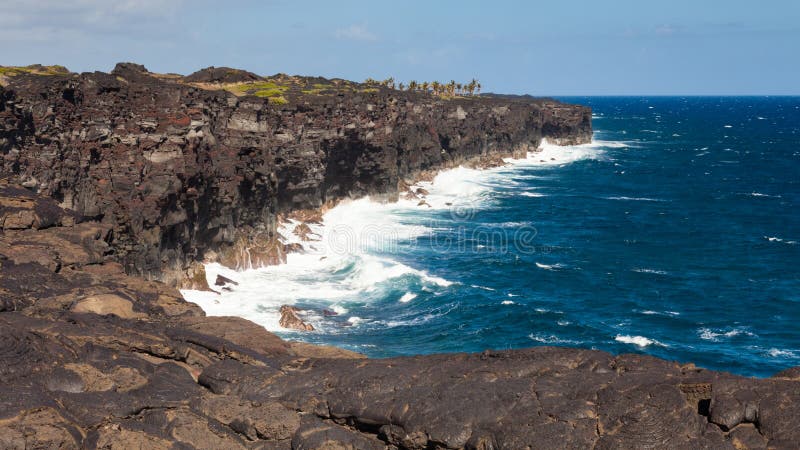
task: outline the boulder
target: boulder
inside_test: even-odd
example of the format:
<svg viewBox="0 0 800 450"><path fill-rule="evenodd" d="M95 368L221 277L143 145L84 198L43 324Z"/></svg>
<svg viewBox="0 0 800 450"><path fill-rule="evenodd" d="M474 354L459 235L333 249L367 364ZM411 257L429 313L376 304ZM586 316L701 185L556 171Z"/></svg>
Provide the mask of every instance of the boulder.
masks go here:
<svg viewBox="0 0 800 450"><path fill-rule="evenodd" d="M301 310L295 307L288 305L284 305L280 307L280 312L281 316L279 322L280 326L284 328L302 331L313 331L314 327L301 319L298 314Z"/></svg>
<svg viewBox="0 0 800 450"><path fill-rule="evenodd" d="M127 319L134 319L147 317L144 313L134 311L132 301L115 294L100 294L83 298L76 303L70 310L81 313L92 313L100 315L106 315L113 314L119 317Z"/></svg>

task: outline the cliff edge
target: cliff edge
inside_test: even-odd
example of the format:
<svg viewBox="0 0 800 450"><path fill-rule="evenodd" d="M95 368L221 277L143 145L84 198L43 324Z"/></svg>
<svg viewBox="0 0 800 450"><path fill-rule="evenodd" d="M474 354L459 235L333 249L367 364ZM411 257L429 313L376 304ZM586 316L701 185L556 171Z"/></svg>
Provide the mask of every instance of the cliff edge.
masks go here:
<svg viewBox="0 0 800 450"><path fill-rule="evenodd" d="M142 66L122 64L111 74L72 74L40 67L0 81L0 204L0 448L209 448L307 449L730 448L795 448L800 439L800 368L790 369L767 379L752 379L640 355L615 355L591 350L545 347L524 350L374 359L344 350L284 341L244 318L207 316L161 279L177 285L191 278L192 263L216 254L222 259L238 246L269 246L279 214L364 194L397 195L400 186L429 169L528 151L545 138L564 143L586 142L591 136L589 109L543 100L443 99L334 80L266 78L234 69L211 68L186 77L148 73Z"/></svg>
<svg viewBox="0 0 800 450"><path fill-rule="evenodd" d="M110 73L18 73L0 93L0 177L10 178L39 194L55 199L63 207L109 226L109 248L128 273L188 288L198 279L196 262L221 259L227 265L241 267L279 262L286 252L276 234L277 215L299 209L311 209L345 198L372 195L389 199L397 197L399 186L427 170L444 168L482 157L519 156L536 149L543 137L558 143L579 143L591 141L591 113L588 108L549 100L510 100L475 97L443 97L389 89L381 85L279 75L266 79L244 71L225 68L208 68L186 77L150 73L141 65L121 63Z"/></svg>

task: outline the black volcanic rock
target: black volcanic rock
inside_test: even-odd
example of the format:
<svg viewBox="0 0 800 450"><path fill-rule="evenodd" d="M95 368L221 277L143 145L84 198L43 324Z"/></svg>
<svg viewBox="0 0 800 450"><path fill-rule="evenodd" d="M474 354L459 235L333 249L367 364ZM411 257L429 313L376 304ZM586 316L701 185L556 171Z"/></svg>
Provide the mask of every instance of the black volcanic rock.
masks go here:
<svg viewBox="0 0 800 450"><path fill-rule="evenodd" d="M296 88L286 92L286 105L255 96L238 96L224 90L201 89L188 80L230 80L217 75L226 69L208 69L186 78L154 74L137 64L119 63L111 74L98 73L45 76L16 75L0 94L0 155L0 175L53 199L79 215L96 219L109 227L109 242L115 258L130 273L179 285L197 273L191 268L213 251L232 266L245 266L241 250L249 246L251 259L271 264L285 260L285 250L275 241L277 215L299 209L312 209L343 198L370 194L391 198L398 196L398 185L425 172L484 158L495 160L535 149L543 137L562 143L586 142L591 139L591 114L588 108L544 100L509 100L474 98L449 99L340 82L336 90L305 91ZM292 77L276 79L269 83L291 83ZM236 71L236 80L253 78Z"/></svg>
<svg viewBox="0 0 800 450"><path fill-rule="evenodd" d="M551 102L504 100L442 100L384 90L332 97L311 97L279 106L257 98L203 90L126 63L109 74L16 75L9 89L0 88L0 174L8 180L0 180L0 448L110 448L373 449L664 448L796 448L800 438L800 368L786 370L769 379L747 378L638 355L612 355L600 351L547 347L526 350L372 359L344 350L283 340L250 321L233 317L206 317L198 306L185 301L174 287L131 274L162 278L211 252L233 248L261 233L264 258L284 251L270 240L277 214L367 192L397 195L398 183L423 171L530 149L544 136L564 143L589 140L589 110ZM319 211L294 211L312 223Z"/></svg>
<svg viewBox="0 0 800 450"><path fill-rule="evenodd" d="M243 82L256 81L262 79L258 75L243 70L226 67L210 67L202 69L187 76L183 79L187 82L216 83L239 83Z"/></svg>

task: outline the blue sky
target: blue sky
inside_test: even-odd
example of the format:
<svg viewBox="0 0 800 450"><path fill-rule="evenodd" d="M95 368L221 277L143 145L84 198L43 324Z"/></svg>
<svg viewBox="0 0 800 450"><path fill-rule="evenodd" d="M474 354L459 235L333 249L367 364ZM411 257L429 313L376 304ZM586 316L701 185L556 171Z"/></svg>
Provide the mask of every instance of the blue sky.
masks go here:
<svg viewBox="0 0 800 450"><path fill-rule="evenodd" d="M468 1L315 1L265 0L261 1L153 0L0 0L0 65L61 64L75 71L110 70L118 60L140 62L153 71L187 73L212 65L243 68L261 74L286 73L355 79L394 77L399 80L465 80L478 77L485 91L542 95L691 94L800 94L800 0L724 1L628 1Z"/></svg>

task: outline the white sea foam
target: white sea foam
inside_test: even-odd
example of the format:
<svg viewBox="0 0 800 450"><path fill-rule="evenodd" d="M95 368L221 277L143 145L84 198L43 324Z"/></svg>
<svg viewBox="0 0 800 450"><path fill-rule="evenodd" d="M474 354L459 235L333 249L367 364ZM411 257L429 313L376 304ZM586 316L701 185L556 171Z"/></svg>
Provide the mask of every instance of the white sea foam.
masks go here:
<svg viewBox="0 0 800 450"><path fill-rule="evenodd" d="M554 335L538 334L530 334L529 338L537 342L548 344L563 344L576 345L581 344L581 341L566 339Z"/></svg>
<svg viewBox="0 0 800 450"><path fill-rule="evenodd" d="M399 262L391 256L396 250L436 231L426 220L425 211L449 211L453 220L468 220L475 211L492 206L492 191L507 186L512 178L537 176L519 172L532 168L567 164L586 159L602 159L607 148L625 148L629 144L613 141L597 141L590 144L560 147L544 141L539 151L530 153L526 158L506 160L507 167L482 170L459 167L441 172L430 182L420 182L417 186L429 191L424 197L425 205L419 206L420 198L401 200L395 203L383 203L367 198L342 202L324 214L322 224L308 223L311 241L304 241L292 232L299 223L288 219L278 230L284 243L300 244L305 251L289 254L285 264L237 272L215 263L206 265L207 278L212 286L218 274L237 280L240 284L218 294L206 292L183 290L184 298L199 304L208 315L232 315L245 317L273 331L290 332L279 326L279 307L284 304L301 304L313 309L328 308L339 314L354 313L365 303L403 289L400 301L411 301L416 289L438 296L454 283L441 277ZM307 317L318 330L326 332L326 318L313 314ZM347 321L361 323L359 315L354 315ZM507 223L502 226L525 226L521 223ZM492 290L484 287L473 286L480 289Z"/></svg>
<svg viewBox="0 0 800 450"><path fill-rule="evenodd" d="M531 224L528 222L502 222L504 223L490 224L490 226L494 226L502 228L518 228L528 226Z"/></svg>
<svg viewBox="0 0 800 450"><path fill-rule="evenodd" d="M405 303L409 302L418 296L415 294L410 292L406 292L399 300L401 303Z"/></svg>
<svg viewBox="0 0 800 450"><path fill-rule="evenodd" d="M773 242L784 243L790 245L796 245L798 241L790 240L786 240L781 238L764 236L764 238L768 240L769 242Z"/></svg>
<svg viewBox="0 0 800 450"><path fill-rule="evenodd" d="M631 271L639 273L646 273L651 274L666 275L669 273L667 272L662 270L647 268L633 268L635 269L631 269Z"/></svg>
<svg viewBox="0 0 800 450"><path fill-rule="evenodd" d="M681 314L679 312L671 311L665 311L661 312L659 311L645 310L640 312L642 313L641 314L648 315L652 315L673 316L677 316Z"/></svg>
<svg viewBox="0 0 800 450"><path fill-rule="evenodd" d="M593 159L601 159L605 157L605 148L626 148L632 145L621 141L609 141L595 140L590 143L570 146L560 146L549 143L545 138L537 151L528 153L527 157L523 159L505 159L505 161L513 166L520 167L542 167L563 165L582 160Z"/></svg>
<svg viewBox="0 0 800 450"><path fill-rule="evenodd" d="M513 301L509 300L505 300L500 303L503 305L513 305L516 303Z"/></svg>
<svg viewBox="0 0 800 450"><path fill-rule="evenodd" d="M667 345L660 342L659 341L642 336L620 335L615 336L615 341L623 343L635 345L642 348L652 345L667 347Z"/></svg>
<svg viewBox="0 0 800 450"><path fill-rule="evenodd" d="M340 305L336 304L335 304L330 307L330 309L339 315L345 314L349 311L346 308Z"/></svg>
<svg viewBox="0 0 800 450"><path fill-rule="evenodd" d="M774 348L772 348L767 351L768 355L775 358L797 358L798 353L794 351Z"/></svg>
<svg viewBox="0 0 800 450"><path fill-rule="evenodd" d="M489 291L495 291L496 289L488 287L476 285L471 285L472 288L474 288Z"/></svg>
<svg viewBox="0 0 800 450"><path fill-rule="evenodd" d="M538 268L551 271L558 270L563 268L563 265L559 264L550 264L550 265L537 262L535 262L535 264Z"/></svg>
<svg viewBox="0 0 800 450"><path fill-rule="evenodd" d="M609 197L604 197L609 200L630 201L637 201L658 202L663 202L666 200L644 197L637 197L617 196L613 196Z"/></svg>
<svg viewBox="0 0 800 450"><path fill-rule="evenodd" d="M545 194L544 194L537 192L526 191L522 191L518 193L518 195L526 197L536 198L545 197Z"/></svg>
<svg viewBox="0 0 800 450"><path fill-rule="evenodd" d="M752 192L748 194L745 195L748 195L752 197L756 197L773 198L781 198L781 196L779 195L773 195L756 192Z"/></svg>
<svg viewBox="0 0 800 450"><path fill-rule="evenodd" d="M731 327L723 329L713 329L704 327L697 330L697 331L701 339L718 342L723 338L729 338L737 336L742 336L755 337L756 335L743 327Z"/></svg>

